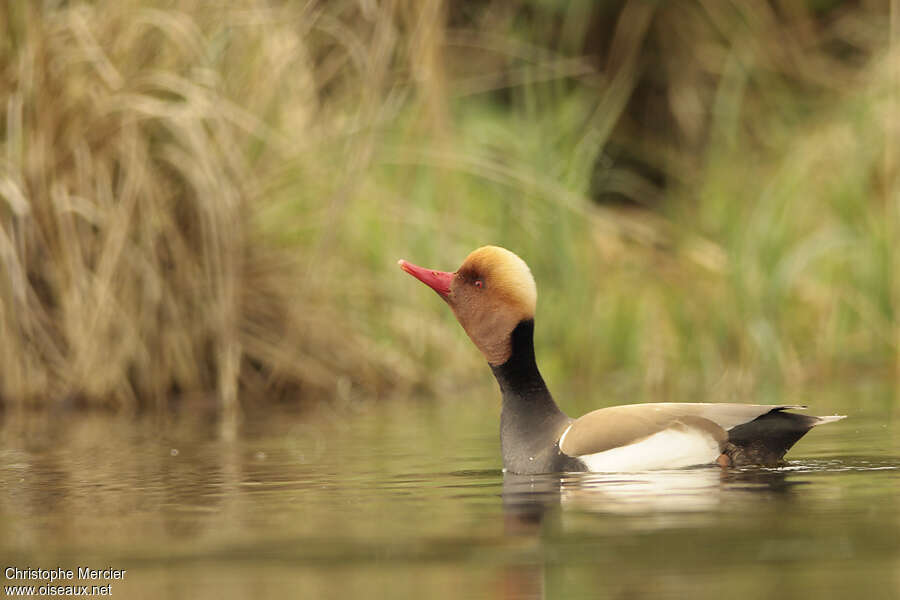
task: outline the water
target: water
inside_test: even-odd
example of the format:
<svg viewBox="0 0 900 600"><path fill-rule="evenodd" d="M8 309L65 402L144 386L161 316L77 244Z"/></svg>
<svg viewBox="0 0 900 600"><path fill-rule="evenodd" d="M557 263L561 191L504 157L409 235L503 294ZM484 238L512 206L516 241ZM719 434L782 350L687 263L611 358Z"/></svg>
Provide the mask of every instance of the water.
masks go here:
<svg viewBox="0 0 900 600"><path fill-rule="evenodd" d="M795 447L785 468L729 471L707 468L639 474L504 477L500 471L495 391L481 397L443 402L343 402L296 414L274 413L249 420L235 439L224 439L214 423L182 417L130 419L78 414L23 419L0 415L0 561L3 567L76 570L80 567L126 569L124 580L100 581L118 598L567 598L797 598L900 597L900 446L894 402L888 397L855 398L849 411L845 399L783 399L814 404L821 414L831 414L840 402L852 418L814 430ZM0 579L4 586L47 582Z"/></svg>

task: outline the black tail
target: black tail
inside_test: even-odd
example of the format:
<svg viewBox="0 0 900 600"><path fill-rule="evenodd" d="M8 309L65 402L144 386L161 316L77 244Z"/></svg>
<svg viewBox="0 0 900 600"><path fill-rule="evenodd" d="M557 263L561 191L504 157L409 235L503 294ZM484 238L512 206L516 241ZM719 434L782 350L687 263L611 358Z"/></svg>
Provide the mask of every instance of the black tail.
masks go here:
<svg viewBox="0 0 900 600"><path fill-rule="evenodd" d="M775 465L780 463L788 450L814 426L845 418L841 416L829 417L818 417L786 412L781 409L776 409L751 421L734 427L728 431L728 442L724 451L729 457L733 465Z"/></svg>

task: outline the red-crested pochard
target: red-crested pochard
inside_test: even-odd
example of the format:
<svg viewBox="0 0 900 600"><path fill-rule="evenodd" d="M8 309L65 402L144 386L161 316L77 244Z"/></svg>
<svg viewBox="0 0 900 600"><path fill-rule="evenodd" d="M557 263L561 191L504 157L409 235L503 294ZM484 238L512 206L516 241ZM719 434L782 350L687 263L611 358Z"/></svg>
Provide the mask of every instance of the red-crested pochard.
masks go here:
<svg viewBox="0 0 900 600"><path fill-rule="evenodd" d="M422 268L400 259L401 268L436 291L449 305L467 334L486 358L500 386L502 401L500 434L504 471L523 474L572 471L616 472L675 468L716 463L723 467L753 464L777 465L791 446L814 426L844 418L840 416L815 417L784 411L804 406L719 403L645 403L601 408L574 420L558 408L536 366L533 342L534 320L537 296L535 281L526 263L511 251L495 246L485 246L472 252L455 273Z"/></svg>

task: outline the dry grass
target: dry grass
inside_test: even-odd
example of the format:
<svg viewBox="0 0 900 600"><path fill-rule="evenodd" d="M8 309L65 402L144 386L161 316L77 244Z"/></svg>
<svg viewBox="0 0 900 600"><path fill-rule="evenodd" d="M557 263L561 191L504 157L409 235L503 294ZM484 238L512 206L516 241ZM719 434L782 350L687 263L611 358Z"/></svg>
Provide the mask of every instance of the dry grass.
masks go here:
<svg viewBox="0 0 900 600"><path fill-rule="evenodd" d="M238 387L259 392L292 387L331 393L339 376L359 377L375 387L396 374L384 366L390 357L375 352L343 318L309 268L328 269L328 235L309 245L312 257L298 257L266 241L257 223L285 178L302 178L310 195L329 194L292 218L323 221L323 229L353 185L353 175L371 159L372 137L355 133L375 121L383 107L377 71L385 72L395 53L391 32L372 32L372 40L353 40L356 33L319 9L245 2L245 6L209 8L207 2L179 3L179 9L127 1L44 8L32 3L12 3L0 12L7 43L0 59L6 114L0 168L0 260L0 397L8 402L41 405L70 400L128 408L149 404L163 406L175 394L215 394L226 408L235 406ZM350 163L342 180L339 168L307 157L337 145L352 145L331 157ZM322 103L323 95L350 96L360 103L348 112ZM309 39L331 35L342 48L317 51ZM343 72L355 68L367 75L349 83ZM382 45L381 56L370 55L366 42Z"/></svg>

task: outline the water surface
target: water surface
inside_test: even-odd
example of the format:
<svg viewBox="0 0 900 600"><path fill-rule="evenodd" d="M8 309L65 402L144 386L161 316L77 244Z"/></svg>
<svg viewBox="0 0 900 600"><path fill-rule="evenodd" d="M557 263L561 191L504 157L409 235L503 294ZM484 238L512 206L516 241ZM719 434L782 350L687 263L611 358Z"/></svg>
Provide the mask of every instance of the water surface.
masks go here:
<svg viewBox="0 0 900 600"><path fill-rule="evenodd" d="M500 469L496 400L493 390L471 402L344 402L299 414L275 413L249 418L235 438L223 438L216 424L189 418L127 418L70 414L48 418L0 416L0 560L5 568L75 569L79 567L128 569L124 580L111 582L113 596L129 598L407 598L551 598L894 597L900 596L900 447L893 399L882 393L855 398L850 412L843 397L783 399L816 405L818 414L832 414L841 403L852 418L814 430L797 445L783 468L730 470L707 468L635 474L504 477ZM3 585L47 582L2 580Z"/></svg>

